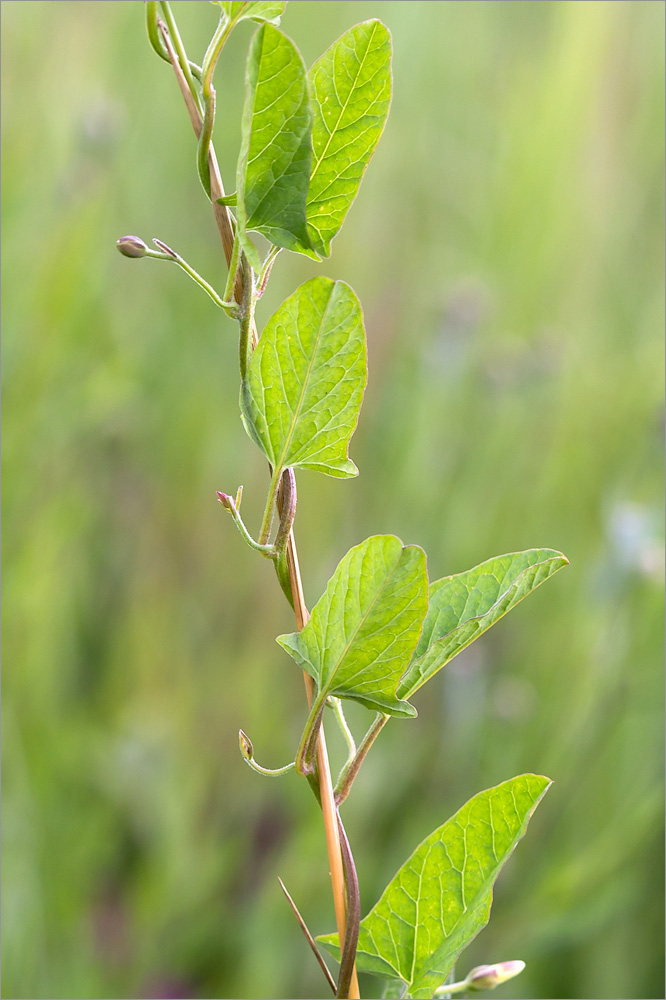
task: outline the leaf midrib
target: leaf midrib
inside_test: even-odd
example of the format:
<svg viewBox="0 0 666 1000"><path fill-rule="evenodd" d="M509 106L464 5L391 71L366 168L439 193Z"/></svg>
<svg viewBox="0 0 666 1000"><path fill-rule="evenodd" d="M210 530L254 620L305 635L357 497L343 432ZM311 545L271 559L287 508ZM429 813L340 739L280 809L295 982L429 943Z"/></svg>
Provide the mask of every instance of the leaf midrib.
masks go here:
<svg viewBox="0 0 666 1000"><path fill-rule="evenodd" d="M340 668L340 664L344 661L359 631L370 615L376 603L383 592L386 588L390 579L393 575L406 548L402 545L395 561L390 570L385 577L385 581L377 592L366 612L360 620L353 632L343 651L337 660L337 664L331 676L331 681L335 678ZM332 683L328 683L325 690L330 690Z"/></svg>
<svg viewBox="0 0 666 1000"><path fill-rule="evenodd" d="M505 591L499 596L491 607L485 612L479 615L471 616L463 621L461 617L456 625L446 634L431 642L425 651L417 658L412 660L408 666L407 670L408 672L426 657L434 648L443 644L468 624L481 621L492 613L518 583L524 575L531 570L535 570L550 563L557 561L557 557L552 557L526 567L518 575ZM409 698L416 691L411 689L401 697ZM515 604L519 603L531 592L531 590L516 600ZM506 613L511 609L507 609Z"/></svg>
<svg viewBox="0 0 666 1000"><path fill-rule="evenodd" d="M299 397L296 407L293 412L293 418L291 422L291 426L279 458L275 464L282 471L296 428L316 357L324 326L335 290L339 282L332 282L330 292L315 336L314 349L311 354L307 367L305 376L303 380ZM298 323L295 328L298 329Z"/></svg>
<svg viewBox="0 0 666 1000"><path fill-rule="evenodd" d="M310 183L311 185L323 161L326 157L328 149L336 132L338 131L340 122L344 116L352 96L356 88L357 82L360 76L369 53L372 41L377 30L377 24L374 24L372 32L368 39L368 43L364 54L361 60L358 72L355 77L347 99L342 107L334 128L329 133L329 138L323 151L311 173ZM324 120L323 110L322 112L322 120Z"/></svg>

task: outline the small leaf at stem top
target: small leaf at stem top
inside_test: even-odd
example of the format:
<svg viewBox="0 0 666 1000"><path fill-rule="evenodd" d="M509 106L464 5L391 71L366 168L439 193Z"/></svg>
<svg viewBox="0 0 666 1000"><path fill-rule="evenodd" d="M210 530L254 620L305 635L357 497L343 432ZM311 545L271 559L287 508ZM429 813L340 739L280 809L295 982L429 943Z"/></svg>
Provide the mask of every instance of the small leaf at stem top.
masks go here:
<svg viewBox="0 0 666 1000"><path fill-rule="evenodd" d="M551 783L549 778L526 773L476 795L450 819L423 841L390 882L378 902L361 923L357 955L358 970L403 982L413 1000L429 999L446 979L462 951L487 923L491 907L493 886L502 867L525 832L530 818ZM337 957L339 953L338 935L334 934L316 938Z"/></svg>
<svg viewBox="0 0 666 1000"><path fill-rule="evenodd" d="M381 712L400 716L415 716L415 711L409 703L397 699L395 692L399 678L417 643L427 605L427 580L424 551L417 546L404 546L394 535L371 537L349 551L339 564L323 595L314 608L310 619L301 632L280 636L277 640L316 682L318 700L330 694L355 700L366 706Z"/></svg>
<svg viewBox="0 0 666 1000"><path fill-rule="evenodd" d="M343 282L320 277L310 280L284 301L268 322L253 356L241 390L241 408L246 430L264 452L275 470L291 467L308 468L341 478L357 475L357 468L347 455L347 448L357 422L367 375L365 337L361 307L353 291Z"/></svg>
<svg viewBox="0 0 666 1000"><path fill-rule="evenodd" d="M550 549L531 549L523 552L511 553L489 559L469 571L433 582L429 589L429 606L421 637L412 660L398 688L399 697L409 698L430 678L456 655L483 633L533 590L569 562L561 552Z"/></svg>
<svg viewBox="0 0 666 1000"><path fill-rule="evenodd" d="M330 256L330 242L340 229L347 213L356 196L364 173L383 130L388 114L391 96L391 40L389 30L378 20L371 20L356 25L343 34L311 68L308 75L313 115L312 139L313 143L312 173L307 200L308 229L315 251L325 257Z"/></svg>
<svg viewBox="0 0 666 1000"><path fill-rule="evenodd" d="M286 0L213 0L214 3L222 8L230 20L237 23L243 20L250 19L260 22L265 22L278 26L286 5Z"/></svg>
<svg viewBox="0 0 666 1000"><path fill-rule="evenodd" d="M261 264L257 251L247 235L250 230L260 232L276 246L301 252L312 250L306 222L306 203L312 156L311 136L312 114L309 103L305 68L301 55L291 41L271 24L262 24L252 40L247 64L246 95L242 121L241 145L237 169L237 218L242 246L255 270L260 270Z"/></svg>

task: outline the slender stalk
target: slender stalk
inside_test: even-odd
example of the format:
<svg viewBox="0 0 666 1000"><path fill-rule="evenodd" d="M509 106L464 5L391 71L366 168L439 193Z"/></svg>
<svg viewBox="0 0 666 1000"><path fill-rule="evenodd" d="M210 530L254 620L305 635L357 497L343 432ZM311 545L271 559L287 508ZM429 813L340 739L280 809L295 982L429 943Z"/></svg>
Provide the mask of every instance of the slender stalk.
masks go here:
<svg viewBox="0 0 666 1000"><path fill-rule="evenodd" d="M328 703L333 710L340 729L348 749L348 758L343 768L342 774L350 766L355 757L357 750L354 739L346 719L342 706L341 699L333 696L329 696Z"/></svg>
<svg viewBox="0 0 666 1000"><path fill-rule="evenodd" d="M157 0L148 0L146 5L147 15L147 29L150 42L154 50L158 56L167 62L171 61L167 50L160 35L157 24ZM189 66L192 74L197 80L201 81L202 77L202 69L194 63L189 60Z"/></svg>
<svg viewBox="0 0 666 1000"><path fill-rule="evenodd" d="M355 754L345 765L339 775L335 790L335 801L338 806L344 802L367 754L381 730L388 721L390 716L382 713L378 713L373 723L363 739Z"/></svg>
<svg viewBox="0 0 666 1000"><path fill-rule="evenodd" d="M198 155L197 159L200 178L208 197L211 198L211 185L209 153L215 118L215 107L216 93L212 83L214 70L223 46L234 25L223 12L218 26L204 57L202 81L202 94L204 109L202 128L199 138Z"/></svg>
<svg viewBox="0 0 666 1000"><path fill-rule="evenodd" d="M219 491L217 493L218 500L223 506L232 516L241 535L249 546L263 555L268 558L275 559L277 554L275 546L266 544L260 544L253 539L246 527L240 515L234 498Z"/></svg>
<svg viewBox="0 0 666 1000"><path fill-rule="evenodd" d="M262 775L272 777L281 776L288 772L295 767L295 762L293 761L283 767L272 769L265 768L257 763L254 756L254 748L252 742L246 734L241 730L239 730L239 744L242 756L248 765L254 770Z"/></svg>
<svg viewBox="0 0 666 1000"><path fill-rule="evenodd" d="M212 79L216 64L222 49L230 33L236 22L227 17L226 13L223 13L216 29L206 51L202 65L204 98L207 92L212 86Z"/></svg>
<svg viewBox="0 0 666 1000"><path fill-rule="evenodd" d="M178 56L178 64L187 83L188 89L201 112L201 104L196 85L192 74L191 65L186 53L175 19L172 14L168 0L160 0L159 5ZM171 58L171 51L169 55Z"/></svg>
<svg viewBox="0 0 666 1000"><path fill-rule="evenodd" d="M257 284L257 297L260 298L263 294L275 260L280 252L282 248L273 245L268 253L258 277Z"/></svg>
<svg viewBox="0 0 666 1000"><path fill-rule="evenodd" d="M311 948L335 996L337 993L337 989L336 984L308 928L297 907L281 879L278 875L278 880L282 889Z"/></svg>
<svg viewBox="0 0 666 1000"><path fill-rule="evenodd" d="M345 940L347 913L345 878L341 849L337 809L335 802L324 732L322 726L317 746L318 781L325 832L338 934L341 942ZM209 151L211 173L211 195L215 217L227 262L230 263L233 251L234 233L228 209L216 201L225 194L212 142ZM299 632L309 620L309 614L304 599L296 546L292 529L287 542L287 562L297 626ZM165 26L158 23L197 138L199 137L202 125L201 115L193 100ZM358 1000L360 995L356 970L354 965L348 995L351 1000ZM309 706L314 695L314 680L304 671L304 680ZM244 282L237 281L235 291L237 301L242 301ZM250 332L252 342L256 343L256 330L253 326Z"/></svg>
<svg viewBox="0 0 666 1000"><path fill-rule="evenodd" d="M170 260L175 263L205 291L217 306L228 312L237 312L236 303L230 298L233 294L233 281L229 294L229 298L221 298L214 288L183 258L161 240L153 237L153 242L163 250L160 252L147 249L144 256L156 259Z"/></svg>
<svg viewBox="0 0 666 1000"><path fill-rule="evenodd" d="M214 148L211 143L209 155L212 205L216 223L221 237L226 261L229 266L233 252L234 230L227 207L218 203L218 199L224 197L225 193ZM168 30L163 21L158 20L158 27L170 57L171 63L195 133L198 140L202 127L202 118L198 102L192 94L182 70ZM235 287L234 296L239 304L242 300L242 280L238 274Z"/></svg>
<svg viewBox="0 0 666 1000"><path fill-rule="evenodd" d="M452 994L461 994L469 988L469 982L464 980L449 984L448 984L435 991L434 997L439 1000L443 1000Z"/></svg>
<svg viewBox="0 0 666 1000"><path fill-rule="evenodd" d="M259 537L259 544L263 545L267 544L270 533L274 515L278 490L283 470L278 468L274 470L271 479L265 510Z"/></svg>

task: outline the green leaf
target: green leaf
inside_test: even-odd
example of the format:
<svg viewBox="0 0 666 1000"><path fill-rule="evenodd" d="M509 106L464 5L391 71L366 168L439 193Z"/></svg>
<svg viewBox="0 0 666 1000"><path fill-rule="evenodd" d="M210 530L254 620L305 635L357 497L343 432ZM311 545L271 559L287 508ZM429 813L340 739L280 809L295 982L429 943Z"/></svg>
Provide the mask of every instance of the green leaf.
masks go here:
<svg viewBox="0 0 666 1000"><path fill-rule="evenodd" d="M551 783L546 777L526 773L476 795L451 818L425 840L399 870L369 914L361 922L357 956L358 970L405 982L414 1000L432 997L434 990L443 983L463 950L487 923L492 902L493 885L502 867L525 832L530 818ZM338 934L331 934L317 939L339 958Z"/></svg>
<svg viewBox="0 0 666 1000"><path fill-rule="evenodd" d="M304 284L282 304L269 321L251 360L247 377L241 388L241 408L247 432L262 449L275 470L290 467L308 468L341 478L357 475L358 470L347 454L348 444L356 426L367 376L365 338L360 304L351 288L343 282L318 277Z"/></svg>
<svg viewBox="0 0 666 1000"><path fill-rule="evenodd" d="M427 580L424 551L415 545L404 546L396 536L371 536L344 556L329 582L325 593L313 609L311 618L301 632L278 637L278 641L316 681L318 698L330 695L353 699L372 709L394 715L413 716L417 713L409 703L399 701L395 695L397 683L417 643L427 606Z"/></svg>
<svg viewBox="0 0 666 1000"><path fill-rule="evenodd" d="M442 667L463 649L482 634L528 594L569 562L562 553L549 549L532 549L522 552L512 553L493 558L464 573L444 578L431 584L429 590L429 606L422 634L413 658L399 686L399 697L409 698Z"/></svg>
<svg viewBox="0 0 666 1000"><path fill-rule="evenodd" d="M217 199L217 203L223 205L230 207L237 207L237 193L233 192L232 194L226 195Z"/></svg>
<svg viewBox="0 0 666 1000"><path fill-rule="evenodd" d="M214 0L225 12L230 20L234 22L239 22L246 19L250 19L260 22L267 22L274 25L279 25L281 16L286 6L286 0L264 0L239 0Z"/></svg>
<svg viewBox="0 0 666 1000"><path fill-rule="evenodd" d="M312 158L311 139L312 114L309 103L305 68L301 55L290 40L270 24L263 24L252 39L247 65L245 106L243 111L241 145L237 169L237 217L242 245L253 267L257 270L261 267L258 253L246 234L251 230L260 232L275 245L295 251L311 250L306 221L306 202Z"/></svg>
<svg viewBox="0 0 666 1000"><path fill-rule="evenodd" d="M307 200L308 229L315 250L322 256L329 256L331 239L337 234L356 195L364 173L385 125L391 98L391 40L389 30L377 19L355 25L339 38L310 69L308 76L314 118L312 132L313 150L312 173Z"/></svg>

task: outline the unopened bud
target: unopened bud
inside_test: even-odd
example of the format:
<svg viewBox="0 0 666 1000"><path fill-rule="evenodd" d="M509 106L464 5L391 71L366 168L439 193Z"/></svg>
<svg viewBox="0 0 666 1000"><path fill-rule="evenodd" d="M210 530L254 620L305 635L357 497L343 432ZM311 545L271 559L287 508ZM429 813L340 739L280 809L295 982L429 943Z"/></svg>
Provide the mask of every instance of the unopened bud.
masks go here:
<svg viewBox="0 0 666 1000"><path fill-rule="evenodd" d="M483 965L473 968L466 978L467 989L476 991L492 989L520 974L525 969L525 962L518 960L514 960L490 965Z"/></svg>
<svg viewBox="0 0 666 1000"><path fill-rule="evenodd" d="M254 756L253 744L247 735L241 730L239 730L239 744L242 756L248 761L252 761Z"/></svg>
<svg viewBox="0 0 666 1000"><path fill-rule="evenodd" d="M117 240L117 248L123 255L132 258L137 258L144 257L149 250L148 246L139 237L128 235Z"/></svg>

